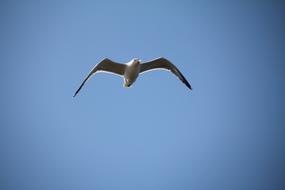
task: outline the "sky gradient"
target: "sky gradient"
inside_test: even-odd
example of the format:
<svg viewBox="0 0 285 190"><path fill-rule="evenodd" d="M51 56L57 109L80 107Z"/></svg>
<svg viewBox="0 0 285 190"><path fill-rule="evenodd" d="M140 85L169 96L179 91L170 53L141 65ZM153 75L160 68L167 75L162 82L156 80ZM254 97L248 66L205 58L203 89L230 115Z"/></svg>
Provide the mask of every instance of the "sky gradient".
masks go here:
<svg viewBox="0 0 285 190"><path fill-rule="evenodd" d="M86 189L109 190L113 189L132 190L191 190L241 190L278 190L285 189L285 84L285 3L280 1L124 1L0 1L0 82L1 86L0 103L0 190L39 190ZM168 58L178 67L193 87L193 91L189 91L174 75L163 71L149 72L139 77L131 88L123 88L123 80L116 76L100 73L87 82L76 98L72 97L84 77L97 62L106 57L119 62L126 62L135 57L146 61L162 56Z"/></svg>

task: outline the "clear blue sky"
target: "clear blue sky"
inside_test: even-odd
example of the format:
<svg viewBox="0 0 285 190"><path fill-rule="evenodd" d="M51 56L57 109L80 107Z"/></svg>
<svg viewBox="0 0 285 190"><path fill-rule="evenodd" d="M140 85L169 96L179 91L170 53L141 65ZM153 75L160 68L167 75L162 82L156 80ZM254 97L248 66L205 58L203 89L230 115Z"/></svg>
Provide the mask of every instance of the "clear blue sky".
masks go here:
<svg viewBox="0 0 285 190"><path fill-rule="evenodd" d="M60 190L64 189L75 190L80 189L91 190L174 190L241 190L285 189L285 107L285 24L285 5L280 1L214 1L99 1L0 1L0 88L0 190ZM162 56L168 58L180 69L193 86L192 93L174 76L167 72L159 71L147 73L141 76L130 89L122 88L123 82L119 77L101 73L91 79L76 98L71 97L84 77L95 64L103 58L107 57L120 62L125 62L135 57L145 61Z"/></svg>

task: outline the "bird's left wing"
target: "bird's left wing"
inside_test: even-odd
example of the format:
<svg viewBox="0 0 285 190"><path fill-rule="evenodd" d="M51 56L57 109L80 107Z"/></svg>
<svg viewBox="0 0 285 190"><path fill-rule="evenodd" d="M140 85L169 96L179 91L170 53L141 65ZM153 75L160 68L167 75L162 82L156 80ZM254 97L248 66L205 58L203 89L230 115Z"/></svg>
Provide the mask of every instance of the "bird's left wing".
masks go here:
<svg viewBox="0 0 285 190"><path fill-rule="evenodd" d="M118 63L115 62L109 59L105 58L93 68L85 78L78 89L75 93L73 97L75 97L81 89L87 80L94 74L98 71L107 72L119 75L121 76L124 75L125 70L126 66L126 65Z"/></svg>
<svg viewBox="0 0 285 190"><path fill-rule="evenodd" d="M140 69L140 73L157 69L165 69L172 72L174 74L191 90L192 90L192 88L188 81L186 79L176 66L174 65L168 60L164 58L160 58L144 63L142 63Z"/></svg>

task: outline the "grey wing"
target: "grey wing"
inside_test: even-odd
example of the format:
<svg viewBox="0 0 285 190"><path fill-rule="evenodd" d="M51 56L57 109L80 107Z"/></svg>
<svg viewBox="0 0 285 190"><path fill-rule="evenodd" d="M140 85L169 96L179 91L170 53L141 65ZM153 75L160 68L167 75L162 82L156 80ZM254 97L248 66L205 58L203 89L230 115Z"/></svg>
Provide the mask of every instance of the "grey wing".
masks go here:
<svg viewBox="0 0 285 190"><path fill-rule="evenodd" d="M111 60L106 58L107 59L104 59L93 68L85 78L75 93L73 97L75 97L81 89L85 83L91 76L97 72L103 71L101 72L107 72L119 75L121 76L124 75L125 70L126 66L126 65L118 63L115 62Z"/></svg>
<svg viewBox="0 0 285 190"><path fill-rule="evenodd" d="M165 69L172 72L174 74L191 90L192 90L192 88L188 81L186 79L176 66L174 65L168 60L164 58L160 58L144 63L142 63L140 69L140 73L157 69Z"/></svg>

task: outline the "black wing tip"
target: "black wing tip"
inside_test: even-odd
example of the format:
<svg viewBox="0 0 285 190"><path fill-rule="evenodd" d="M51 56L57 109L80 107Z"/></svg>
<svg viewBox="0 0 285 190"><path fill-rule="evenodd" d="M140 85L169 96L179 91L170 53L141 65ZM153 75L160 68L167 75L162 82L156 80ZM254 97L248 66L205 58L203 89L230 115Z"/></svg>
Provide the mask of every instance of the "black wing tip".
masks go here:
<svg viewBox="0 0 285 190"><path fill-rule="evenodd" d="M192 86L190 84L182 74L181 73L182 78L182 82L190 89L188 90L192 90Z"/></svg>
<svg viewBox="0 0 285 190"><path fill-rule="evenodd" d="M185 85L190 89L188 90L192 90L192 88L190 84L188 83Z"/></svg>
<svg viewBox="0 0 285 190"><path fill-rule="evenodd" d="M187 85L190 90L192 90L192 87L188 81L187 80Z"/></svg>
<svg viewBox="0 0 285 190"><path fill-rule="evenodd" d="M81 91L82 85L75 93L73 96L74 99L75 97L78 93L79 93L80 89Z"/></svg>
<svg viewBox="0 0 285 190"><path fill-rule="evenodd" d="M74 99L78 93L77 91L73 96Z"/></svg>
<svg viewBox="0 0 285 190"><path fill-rule="evenodd" d="M82 88L86 80L80 85L80 86L77 90L73 96L74 97L77 95Z"/></svg>

